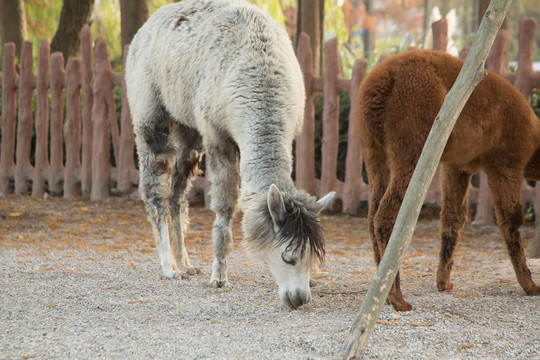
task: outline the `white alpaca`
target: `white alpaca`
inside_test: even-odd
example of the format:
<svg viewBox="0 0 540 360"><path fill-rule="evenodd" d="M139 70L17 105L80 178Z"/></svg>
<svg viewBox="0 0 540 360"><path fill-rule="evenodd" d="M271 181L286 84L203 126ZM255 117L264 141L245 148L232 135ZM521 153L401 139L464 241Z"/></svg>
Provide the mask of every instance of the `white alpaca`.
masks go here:
<svg viewBox="0 0 540 360"><path fill-rule="evenodd" d="M228 287L226 258L231 246L231 223L240 191L240 207L243 211L244 244L251 253L264 259L269 265L278 283L281 299L295 308L310 301L309 277L310 269L321 261L324 255L323 233L317 217L335 193L330 193L318 202L303 191L295 189L292 179L292 141L302 128L304 99L305 95L302 75L286 32L265 13L242 0L185 0L159 8L137 33L130 47L126 67L128 98L133 119L140 169L140 191L151 221L163 271L167 278L186 277L195 273L188 260L183 238L187 223L187 205L184 195L192 177L198 172L198 165L204 148L211 184L211 207L216 215L213 230L213 240L215 255L210 283L214 287Z"/></svg>

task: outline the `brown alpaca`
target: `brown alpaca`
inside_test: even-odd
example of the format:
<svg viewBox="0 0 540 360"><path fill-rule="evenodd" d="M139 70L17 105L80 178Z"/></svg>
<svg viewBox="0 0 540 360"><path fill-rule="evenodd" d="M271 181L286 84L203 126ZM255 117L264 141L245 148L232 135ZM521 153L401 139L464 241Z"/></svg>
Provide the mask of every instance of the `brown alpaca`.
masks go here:
<svg viewBox="0 0 540 360"><path fill-rule="evenodd" d="M491 72L475 89L457 121L441 159L441 173L443 194L440 227L441 246L439 267L437 273L437 288L442 291L453 289L450 279L455 250L460 238L460 230L467 222L468 190L471 176L480 169L486 172L495 208L501 235L505 241L518 281L528 295L540 295L540 287L536 285L527 266L518 227L524 222L519 190L524 178L540 180L540 123L525 99L508 81ZM457 77L463 62L442 52L421 50L411 51L390 57L374 68L362 83L358 92L356 120L364 153L371 194L368 218L369 229L377 264L379 264L389 239L406 190L434 120L443 103L445 97ZM413 307L404 300L400 289L399 272L387 300L398 311L410 311Z"/></svg>

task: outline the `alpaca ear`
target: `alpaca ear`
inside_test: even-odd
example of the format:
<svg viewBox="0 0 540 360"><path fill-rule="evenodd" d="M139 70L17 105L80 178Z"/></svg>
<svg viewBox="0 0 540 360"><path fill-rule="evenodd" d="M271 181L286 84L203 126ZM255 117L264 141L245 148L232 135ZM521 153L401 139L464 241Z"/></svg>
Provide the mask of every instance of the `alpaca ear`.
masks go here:
<svg viewBox="0 0 540 360"><path fill-rule="evenodd" d="M275 226L281 225L285 218L285 206L282 194L276 185L272 184L269 190L267 200L269 211L273 220Z"/></svg>
<svg viewBox="0 0 540 360"><path fill-rule="evenodd" d="M330 202L334 197L336 193L333 191L317 201L317 204L319 207L317 214L321 213L330 203Z"/></svg>

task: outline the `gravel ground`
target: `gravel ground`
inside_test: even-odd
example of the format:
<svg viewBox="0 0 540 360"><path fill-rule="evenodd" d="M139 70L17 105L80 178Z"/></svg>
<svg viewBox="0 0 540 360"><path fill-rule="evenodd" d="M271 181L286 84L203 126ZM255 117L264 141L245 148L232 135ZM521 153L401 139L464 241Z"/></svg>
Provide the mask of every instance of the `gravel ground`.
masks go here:
<svg viewBox="0 0 540 360"><path fill-rule="evenodd" d="M337 359L375 271L365 218L328 214L322 219L327 239L327 258L321 269L314 274L313 301L294 312L280 303L277 287L266 265L248 258L240 246L241 231L237 220L233 231L237 240L229 259L229 276L233 289L217 290L207 287L212 259L211 234L212 212L199 208L192 209L192 227L187 240L192 263L202 271L188 280L167 280L162 278L148 222L140 203L118 198L99 203L51 198L44 200L10 195L0 201L0 358L5 359L311 359ZM453 278L454 291L443 293L437 291L435 284L438 244L438 221L421 220L418 225L402 269L402 289L415 309L407 313L396 313L386 304L371 339L364 358L373 359L540 359L540 297L526 296L517 283L496 228L468 225L458 250ZM523 226L524 248L529 249L535 231L531 226ZM535 281L540 283L540 259L528 259Z"/></svg>

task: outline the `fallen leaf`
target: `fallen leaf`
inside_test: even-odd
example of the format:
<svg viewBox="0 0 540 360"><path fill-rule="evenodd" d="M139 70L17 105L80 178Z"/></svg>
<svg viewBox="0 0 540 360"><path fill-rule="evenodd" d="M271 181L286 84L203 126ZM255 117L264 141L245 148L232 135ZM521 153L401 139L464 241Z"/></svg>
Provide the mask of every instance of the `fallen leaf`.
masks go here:
<svg viewBox="0 0 540 360"><path fill-rule="evenodd" d="M417 327L428 326L432 326L436 325L434 323L422 322L413 322L409 325Z"/></svg>
<svg viewBox="0 0 540 360"><path fill-rule="evenodd" d="M24 355L20 357L23 359L31 359L35 358L39 355L45 352L45 350L43 349L41 350L40 350L34 353L29 355Z"/></svg>
<svg viewBox="0 0 540 360"><path fill-rule="evenodd" d="M398 319L391 320L385 321L387 320L379 320L378 323L382 325L387 325L391 326L392 325L396 325L400 323L401 322L401 318L396 318Z"/></svg>

